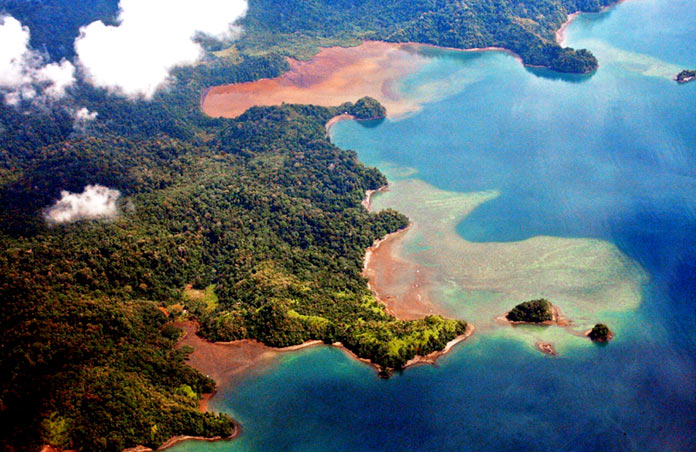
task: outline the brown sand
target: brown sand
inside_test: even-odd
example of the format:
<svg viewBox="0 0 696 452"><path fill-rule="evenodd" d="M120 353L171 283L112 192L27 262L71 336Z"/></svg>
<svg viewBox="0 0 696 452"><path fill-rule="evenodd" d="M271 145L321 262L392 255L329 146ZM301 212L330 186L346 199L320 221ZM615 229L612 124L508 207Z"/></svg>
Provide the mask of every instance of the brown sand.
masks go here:
<svg viewBox="0 0 696 452"><path fill-rule="evenodd" d="M400 252L404 236L415 227L411 224L406 228L388 235L374 243L366 252L363 269L363 276L368 279L368 285L375 297L386 306L387 311L399 319L408 320L418 319L435 314L446 316L451 316L441 305L433 302L429 293L431 277L426 267L402 258ZM363 206L371 210L372 197L375 193L387 191L388 185L376 190L367 191Z"/></svg>
<svg viewBox="0 0 696 452"><path fill-rule="evenodd" d="M558 44L562 46L565 39L565 34L567 29L574 20L581 14L591 14L593 13L575 12L568 15L566 22L563 23L561 27L556 33L556 40ZM602 7L599 12L602 13L607 11L628 0L617 0L610 5Z"/></svg>
<svg viewBox="0 0 696 452"><path fill-rule="evenodd" d="M326 130L326 136L328 137L331 129L334 125L341 121L347 120L351 120L355 119L355 117L351 115L347 114L342 114L336 116L332 118L327 122L325 126Z"/></svg>
<svg viewBox="0 0 696 452"><path fill-rule="evenodd" d="M535 348L545 354L552 356L556 356L558 354L557 353L554 347L551 343L547 343L539 341L535 343Z"/></svg>
<svg viewBox="0 0 696 452"><path fill-rule="evenodd" d="M248 375L252 371L261 371L281 353L293 351L312 346L321 345L322 341L311 341L295 346L280 349L269 347L257 341L251 340L243 340L226 343L220 342L211 342L197 335L199 324L194 321L175 322L175 326L184 329L184 334L177 347L186 345L190 346L195 350L189 357L189 364L216 381L218 385L223 386L232 383L238 378ZM210 396L201 405L206 409Z"/></svg>
<svg viewBox="0 0 696 452"><path fill-rule="evenodd" d="M325 106L336 106L348 101L355 101L364 96L370 96L379 100L386 108L390 116L398 116L418 109L418 103L401 98L394 87L394 81L418 69L426 60L413 45L368 41L356 47L340 47L324 48L309 61L289 60L290 70L279 77L251 82L212 87L204 93L202 107L206 114L216 117L237 117L252 106L267 106L288 103L311 104Z"/></svg>
<svg viewBox="0 0 696 452"><path fill-rule="evenodd" d="M580 13L576 11L575 13L569 14L567 20L563 23L561 27L556 33L556 40L559 45L563 45L565 38L565 34L567 29L570 25Z"/></svg>
<svg viewBox="0 0 696 452"><path fill-rule="evenodd" d="M385 305L389 313L400 319L409 320L418 319L432 314L448 315L445 311L432 302L429 293L429 283L428 270L424 267L400 257L399 249L402 243L402 238L410 231L409 227L388 235L382 239L375 242L367 251L365 259L363 274L369 280L368 284L375 297Z"/></svg>
<svg viewBox="0 0 696 452"><path fill-rule="evenodd" d="M502 51L512 55L522 63L520 56L508 49L497 47L462 49L442 47L417 43L390 43L379 41L364 41L360 46L323 48L307 62L288 58L290 70L279 77L251 82L224 85L207 88L201 95L201 105L204 112L213 117L236 118L252 106L270 106L285 103L310 104L325 106L337 106L347 101L355 101L364 96L370 96L380 101L386 108L389 117L396 117L418 110L425 99L406 99L400 96L395 86L395 82L424 65L427 59L419 53L419 48L428 47L468 52ZM562 46L567 28L580 13L576 12L569 15L555 35L557 43ZM612 5L601 10L604 11L626 0L619 0Z"/></svg>

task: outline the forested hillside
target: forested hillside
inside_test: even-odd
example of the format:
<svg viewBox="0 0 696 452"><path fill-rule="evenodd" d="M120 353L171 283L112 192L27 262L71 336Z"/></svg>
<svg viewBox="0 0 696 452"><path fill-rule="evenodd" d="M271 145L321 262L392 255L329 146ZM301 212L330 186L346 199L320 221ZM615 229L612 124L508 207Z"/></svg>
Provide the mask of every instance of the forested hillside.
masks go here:
<svg viewBox="0 0 696 452"><path fill-rule="evenodd" d="M416 42L456 48L481 48L495 46L509 49L520 55L525 64L548 67L561 72L584 73L597 69L597 59L588 51L562 48L556 43L555 34L570 13L578 11L595 11L614 2L610 0L415 0L406 2L395 0L376 1L370 0L257 0L250 2L249 12L243 22L246 34L236 46L241 52L266 53L269 49L290 55L309 56L317 45L346 45L362 39L396 42Z"/></svg>
<svg viewBox="0 0 696 452"><path fill-rule="evenodd" d="M75 88L71 99L100 115L82 131L73 128L70 116L62 109L35 111L30 118L12 107L0 107L3 128L0 197L2 313L2 422L22 433L0 439L7 450L21 450L44 441L85 450L118 450L137 443L155 446L176 432L209 436L231 432L230 420L195 411L198 396L211 389L212 382L183 364L184 354L171 350L177 336L158 307L164 307L174 314L194 316L203 323L203 334L214 340L256 338L272 346L294 345L310 339L339 342L385 368L398 367L415 355L436 350L465 330L465 323L435 317L409 322L396 320L372 297L360 273L365 250L374 240L405 226L408 220L392 210L370 215L361 204L365 191L387 183L383 175L358 163L354 153L338 149L327 140L324 124L340 110L363 114L381 110L373 101L333 108L290 106L252 109L236 120L208 119L197 112L197 98L203 86L215 82L221 70L230 81L253 79L283 71L284 60L276 58L246 58L235 64L222 61L176 72L177 81L151 101L130 102L84 84ZM60 197L60 190L79 192L89 183L120 190L119 216L109 221L87 220L55 225L44 218L45 209ZM214 290L218 300L214 307L184 295L185 287Z"/></svg>

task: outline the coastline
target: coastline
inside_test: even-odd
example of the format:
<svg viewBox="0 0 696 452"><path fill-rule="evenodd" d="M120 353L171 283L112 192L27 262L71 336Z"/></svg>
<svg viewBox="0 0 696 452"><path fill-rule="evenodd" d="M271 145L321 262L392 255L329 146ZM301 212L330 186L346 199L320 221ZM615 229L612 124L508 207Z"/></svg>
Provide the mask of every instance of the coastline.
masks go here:
<svg viewBox="0 0 696 452"><path fill-rule="evenodd" d="M580 12L575 12L568 15L566 20L556 32L555 36L556 38L556 42L563 47L563 43L565 39L565 35L568 28L575 19L582 13Z"/></svg>
<svg viewBox="0 0 696 452"><path fill-rule="evenodd" d="M595 12L588 12L578 11L568 14L567 20L562 25L560 29L556 31L556 41L559 45L563 46L563 42L566 36L565 35L567 29L576 18L582 14L594 14L603 13L629 0L615 0L612 4L605 6L601 7L599 11Z"/></svg>
<svg viewBox="0 0 696 452"><path fill-rule="evenodd" d="M465 333L448 342L442 350L433 352L427 355L414 357L405 364L404 369L415 366L425 364L436 365L437 359L451 352L452 349L458 344L466 340L473 335L476 329L474 325L467 323L467 325Z"/></svg>
<svg viewBox="0 0 696 452"><path fill-rule="evenodd" d="M606 341L601 341L603 340L596 341L592 340L589 336L592 330L592 328L590 328L582 333L581 336L587 337L589 339L593 342L596 342L600 344L607 344L615 338L615 333L611 330L609 331L609 335Z"/></svg>
<svg viewBox="0 0 696 452"><path fill-rule="evenodd" d="M404 100L391 88L395 80L415 70L420 63L417 58L410 62L394 60L392 55L400 51L408 53L409 48L428 48L464 52L500 51L511 55L525 67L538 68L548 68L542 65L527 64L515 51L504 47L490 46L466 49L413 42L390 42L378 40L362 40L356 45L339 45L328 47L319 47L319 51L308 60L303 60L287 57L290 69L277 77L260 79L255 81L211 86L201 91L200 108L207 116L235 118L252 106L267 105L279 105L283 103L315 104L327 106L337 105L341 102L366 95L377 98L382 104L388 104L389 116L397 117L420 109L420 103ZM566 20L555 33L555 42L562 47L567 29L579 15L593 12L577 11L569 14ZM610 5L602 7L599 12L604 12L628 0L617 0ZM374 66L381 67L381 71L375 71ZM213 99L224 97L228 100Z"/></svg>
<svg viewBox="0 0 696 452"><path fill-rule="evenodd" d="M395 253L406 235L416 229L416 224L411 222L407 227L389 234L377 240L367 249L364 257L362 274L368 281L368 287L377 301L381 303L389 314L401 320L416 320L430 315L437 314L447 317L453 315L431 302L428 289L430 281L429 270L422 266L398 257ZM390 186L386 185L376 190L368 190L362 204L368 211L372 211L372 198L377 193L388 191ZM395 283L400 287L394 291Z"/></svg>
<svg viewBox="0 0 696 452"><path fill-rule="evenodd" d="M384 192L388 191L389 184L386 184L375 190L367 190L366 192L366 196L361 203L368 211L372 211L372 197L377 193Z"/></svg>
<svg viewBox="0 0 696 452"><path fill-rule="evenodd" d="M288 57L289 70L276 77L241 83L212 86L207 89L202 97L201 108L207 116L234 118L253 106L269 106L286 104L308 104L332 107L367 96L378 99L387 109L391 117L416 111L420 107L415 101L400 97L392 85L400 78L419 69L426 62L425 58L399 44L365 40L356 46L344 47L340 46L322 47L311 59L304 61Z"/></svg>
<svg viewBox="0 0 696 452"><path fill-rule="evenodd" d="M558 354L553 345L553 344L545 342L537 341L534 346L537 350L547 355L552 356L557 356Z"/></svg>
<svg viewBox="0 0 696 452"><path fill-rule="evenodd" d="M435 365L438 358L447 354L458 344L464 341L474 334L476 327L468 323L465 333L448 342L442 350L433 352L424 356L417 356L410 360L404 365L403 369L422 364L428 364ZM411 223L405 228L390 234L376 241L366 250L363 265L363 272L367 277L371 260L375 252L385 243L397 241L413 228ZM511 55L525 66L540 67L525 64L521 57L512 50L500 47L490 47L463 49L450 48L418 43L399 43L399 47L411 45L466 52L500 51ZM163 444L156 450L163 450L187 440L216 441L233 439L241 434L241 426L235 421L235 429L233 435L227 438L207 438L184 436L174 437ZM325 344L321 341L315 340L284 348L266 347L274 352L290 352ZM567 20L556 33L556 40L560 45L565 38L565 34L567 29L580 12L576 12L569 15ZM384 301L383 297L368 276L368 286L375 298L383 304L389 313L398 318ZM325 126L327 136L332 127L339 122L344 120L355 119L352 115L343 114L331 118ZM368 210L372 209L372 197L375 193L386 190L388 186L383 186L376 190L369 190L361 204ZM366 359L359 357L340 343L330 344L339 348L357 360L364 362L379 371L378 366ZM554 305L554 324L565 327L569 326L571 322L561 316L560 312ZM222 346L229 345L251 344L259 345L259 341L245 340L217 344ZM204 395L200 405L200 410L207 410L208 402L215 394ZM206 99L214 87L208 87L201 95L201 108L204 112L204 106ZM543 351L547 345L555 352L550 344L542 344L538 348ZM610 6L610 8L623 1L619 1ZM522 322L509 322L513 324Z"/></svg>
<svg viewBox="0 0 696 452"><path fill-rule="evenodd" d="M331 128L336 124L342 121L347 120L356 120L356 119L353 115L347 114L342 114L335 116L328 121L325 126L326 132L326 136L328 137L330 133Z"/></svg>
<svg viewBox="0 0 696 452"><path fill-rule="evenodd" d="M173 447L183 442L188 441L212 442L225 441L230 441L241 435L241 426L235 421L233 421L235 425L235 430L233 434L227 437L222 437L218 436L214 437L202 437L198 436L180 435L173 437L166 441L156 449L154 449L144 446L137 446L130 448L124 449L123 452L148 452L163 451Z"/></svg>

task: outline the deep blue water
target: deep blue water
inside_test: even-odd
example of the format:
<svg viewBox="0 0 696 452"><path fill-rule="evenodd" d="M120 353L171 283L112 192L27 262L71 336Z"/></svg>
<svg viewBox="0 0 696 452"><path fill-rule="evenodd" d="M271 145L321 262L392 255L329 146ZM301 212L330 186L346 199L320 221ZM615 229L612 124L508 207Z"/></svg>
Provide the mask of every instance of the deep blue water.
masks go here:
<svg viewBox="0 0 696 452"><path fill-rule="evenodd" d="M524 68L511 56L496 52L475 54L429 51L432 62L400 83L405 95L437 97L415 114L369 127L348 121L332 128L332 139L340 146L357 150L362 161L383 169L390 178L417 177L440 189L464 192L498 189L501 197L482 205L460 223L457 230L467 240L483 242L520 240L539 235L599 238L613 243L642 266L650 278L638 310L618 314L636 328L609 345L583 347L550 359L522 343L494 333L478 334L440 361L438 367L415 367L387 381L378 379L372 369L349 358L337 349L321 347L284 356L261 375L250 377L233 388L224 388L211 407L233 414L245 427L242 437L230 443L185 443L175 451L489 451L512 450L549 451L629 450L696 451L696 164L696 84L679 86L668 78L682 68L696 68L696 13L686 0L630 0L603 14L581 16L568 30L567 45L590 48L600 59L601 69L591 77L566 76ZM441 79L452 79L443 91Z"/></svg>

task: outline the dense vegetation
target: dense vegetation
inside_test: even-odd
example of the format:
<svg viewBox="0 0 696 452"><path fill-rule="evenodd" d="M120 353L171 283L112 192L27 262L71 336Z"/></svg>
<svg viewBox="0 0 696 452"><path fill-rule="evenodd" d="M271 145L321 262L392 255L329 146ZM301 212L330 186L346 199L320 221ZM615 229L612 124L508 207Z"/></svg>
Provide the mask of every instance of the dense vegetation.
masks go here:
<svg viewBox="0 0 696 452"><path fill-rule="evenodd" d="M271 108L253 108L236 120L211 119L198 113L199 95L207 86L273 77L288 70L284 55L307 56L320 44L355 44L361 39L413 41L456 47L503 46L518 52L526 63L581 73L597 67L590 53L559 48L552 36L571 10L597 10L610 0L469 1L251 0L244 38L217 58L209 54L202 65L174 70L172 83L151 101L131 101L79 82L61 103L34 107L0 105L0 265L0 423L13 433L0 436L2 450L34 450L42 442L81 450L117 451L137 443L155 447L173 434L228 435L234 426L228 417L198 413L197 401L214 383L184 363L188 350L175 350L178 332L159 308L200 319L204 336L214 340L256 338L274 346L293 345L309 339L338 341L384 368L398 368L413 356L437 350L466 329L466 323L433 316L416 321L400 321L389 316L369 292L360 273L365 249L376 239L405 226L408 220L393 210L370 215L360 204L365 191L385 184L384 175L359 163L354 153L338 149L327 140L323 124L333 115L346 112L364 120L385 116L383 107L370 98L332 108L287 105ZM0 0L0 7L31 28L32 47L46 52L54 60L73 57L72 42L80 26L95 20L114 21L117 0L46 0L38 2ZM61 189L79 193L89 183L121 190L120 215L111 221L81 221L66 225L49 225L43 218L44 209L60 197ZM72 113L83 106L99 114L96 120L77 124ZM205 42L210 51L224 49L227 43Z"/></svg>
<svg viewBox="0 0 696 452"><path fill-rule="evenodd" d="M274 346L294 345L312 338L341 343L385 369L400 367L413 356L437 350L465 330L466 323L433 316L417 321L400 321L388 315L367 289L361 270L365 250L376 239L407 225L407 218L391 210L371 215L360 205L366 191L385 184L384 175L359 163L354 152L339 150L326 139L325 122L343 110L369 117L384 110L371 99L334 108L286 105L272 108L253 108L236 120L210 119L198 113L198 94L208 84L254 79L283 72L286 61L272 57L243 57L236 61L212 60L199 67L176 70L174 83L150 102L131 102L80 83L63 104L27 115L25 110L1 106L0 171L0 285L2 293L1 331L0 422L14 427L17 434L0 438L4 450L27 450L43 441L84 450L116 451L136 443L155 446L172 434L225 435L233 429L229 418L196 412L199 395L212 389L212 382L184 364L185 353L172 349L177 337L158 307L195 316L202 322L202 333L214 341L252 337ZM110 221L81 221L65 225L49 225L43 218L44 209L60 197L60 189L80 193L86 184L96 184L120 190L120 216ZM79 105L99 113L96 121L76 127L69 111ZM216 303L185 295L186 286L211 291Z"/></svg>
<svg viewBox="0 0 696 452"><path fill-rule="evenodd" d="M553 306L547 299L537 299L535 300L527 301L517 305L506 316L508 320L515 322L539 323L552 320L553 318Z"/></svg>
<svg viewBox="0 0 696 452"><path fill-rule="evenodd" d="M591 330L588 335L591 340L597 342L608 342L612 339L613 335L609 328L604 324L596 324Z"/></svg>
<svg viewBox="0 0 696 452"><path fill-rule="evenodd" d="M682 70L676 77L676 81L679 83L686 83L691 81L696 80L696 70Z"/></svg>
<svg viewBox="0 0 696 452"><path fill-rule="evenodd" d="M249 11L243 23L247 34L234 46L242 53L261 54L277 51L291 56L308 57L314 52L317 46L353 44L364 39L394 42L416 42L456 48L479 48L495 46L509 49L520 55L525 64L548 67L561 72L586 73L597 69L597 59L588 51L559 47L554 34L566 20L568 14L577 11L597 11L614 0L426 0L401 1L395 0L377 1L369 0L251 0L249 6Z"/></svg>

